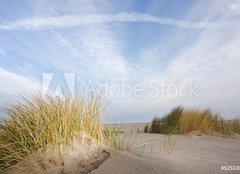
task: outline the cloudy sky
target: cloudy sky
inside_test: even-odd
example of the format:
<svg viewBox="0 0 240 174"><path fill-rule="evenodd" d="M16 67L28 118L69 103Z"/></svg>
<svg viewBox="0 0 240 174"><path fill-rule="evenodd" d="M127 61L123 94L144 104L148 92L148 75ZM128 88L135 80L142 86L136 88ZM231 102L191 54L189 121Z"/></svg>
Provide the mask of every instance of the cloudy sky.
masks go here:
<svg viewBox="0 0 240 174"><path fill-rule="evenodd" d="M61 1L57 0L26 0L20 1L14 0L0 1L0 89L1 105L5 104L18 93L24 94L32 90L38 91L44 88L57 88L52 84L67 85L71 92L73 85L75 92L80 93L97 89L106 85L111 92L103 100L107 105L110 121L119 122L132 122L149 121L153 116L163 114L176 105L201 108L209 107L219 112L226 118L240 115L240 0L201 0L197 1L187 0L183 1L173 0L123 0L119 1L109 0L104 1L78 0ZM184 87L184 95L178 91ZM130 95L118 95L118 90L122 93ZM125 88L129 92L122 92Z"/></svg>

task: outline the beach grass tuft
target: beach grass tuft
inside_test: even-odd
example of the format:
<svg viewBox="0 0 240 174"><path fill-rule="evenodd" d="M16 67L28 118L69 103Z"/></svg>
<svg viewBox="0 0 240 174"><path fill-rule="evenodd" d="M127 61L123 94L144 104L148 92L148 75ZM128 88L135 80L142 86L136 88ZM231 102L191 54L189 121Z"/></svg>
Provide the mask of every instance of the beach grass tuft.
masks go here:
<svg viewBox="0 0 240 174"><path fill-rule="evenodd" d="M240 118L235 118L237 119L232 120L232 130L236 133L240 134Z"/></svg>
<svg viewBox="0 0 240 174"><path fill-rule="evenodd" d="M240 129L240 123L239 119L235 119L232 123L232 126L225 120L221 117L221 115L209 109L202 109L204 110L196 109L186 109L181 106L180 106L173 108L170 112L161 118L162 117L155 117L152 121L150 127L149 125L145 127L145 130L151 133L175 134L181 134L188 133L194 131L198 131L207 135L223 135L226 137L232 136L234 132L235 133L239 133Z"/></svg>
<svg viewBox="0 0 240 174"><path fill-rule="evenodd" d="M67 97L60 97L48 94L44 97L37 95L33 95L21 98L20 102L8 105L4 111L9 117L5 119L1 119L0 124L0 171L4 171L19 162L38 151L40 151L43 156L45 156L49 146L58 148L57 147L66 145L75 138L74 136L76 132L84 131L101 142L108 144L108 139L105 139L104 128L101 117L103 112L103 108L99 97L89 97L84 99L79 97L75 98Z"/></svg>
<svg viewBox="0 0 240 174"><path fill-rule="evenodd" d="M179 119L179 123L177 127L177 132L180 133L187 133L193 131L199 131L207 135L221 134L227 136L231 136L231 132L230 128L227 124L227 123L219 114L214 112L209 109L200 110L198 109L192 109L190 110L185 110L182 114L181 118Z"/></svg>

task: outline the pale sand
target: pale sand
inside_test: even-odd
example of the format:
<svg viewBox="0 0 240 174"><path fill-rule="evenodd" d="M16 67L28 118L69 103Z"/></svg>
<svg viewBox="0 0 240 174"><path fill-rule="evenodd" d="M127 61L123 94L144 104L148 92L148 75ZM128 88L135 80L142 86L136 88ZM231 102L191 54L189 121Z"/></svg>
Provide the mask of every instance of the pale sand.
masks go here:
<svg viewBox="0 0 240 174"><path fill-rule="evenodd" d="M91 174L119 174L160 173L187 173L191 174L196 173L240 173L240 171L222 171L221 166L229 165L233 166L234 165L240 166L240 137L238 136L234 139L209 136L197 136L196 134L180 135L176 135L169 137L165 135L155 134L147 134L142 133L136 134L128 135L124 142L124 147L129 149L131 151L122 151L110 149L106 150L110 152L110 157L97 169L92 171Z"/></svg>
<svg viewBox="0 0 240 174"><path fill-rule="evenodd" d="M75 132L75 140L69 143L69 145L65 147L59 147L62 155L59 155L59 150L54 150L50 148L47 150L47 154L43 161L41 153L36 153L31 156L26 158L26 161L30 162L30 165L25 165L21 162L13 167L8 173L15 174L42 174L46 173L53 174L80 174L78 173L84 174L96 168L102 163L109 157L109 153L101 149L102 145L95 139L90 136L84 132Z"/></svg>
<svg viewBox="0 0 240 174"><path fill-rule="evenodd" d="M236 138L226 138L202 135L197 137L198 133L194 133L186 135L176 135L170 136L158 134L131 133L131 130L124 139L123 144L123 148L126 150L115 150L110 148L106 148L96 142L96 140L85 134L79 134L80 139L76 141L70 149L65 149L65 150L61 158L56 157L48 152L47 163L42 164L33 162L32 167L36 165L40 167L43 165L47 169L47 173L52 174L74 174L80 173L84 174L89 172L93 174L115 174L164 173L182 173L186 174L199 173L240 173L240 171L236 172L226 171L221 171L221 166L231 165L232 166L240 166L240 136L236 136ZM18 168L17 166L15 173L30 174L41 173L40 170L25 168ZM108 153L102 151L99 156L95 153L100 151L103 147Z"/></svg>

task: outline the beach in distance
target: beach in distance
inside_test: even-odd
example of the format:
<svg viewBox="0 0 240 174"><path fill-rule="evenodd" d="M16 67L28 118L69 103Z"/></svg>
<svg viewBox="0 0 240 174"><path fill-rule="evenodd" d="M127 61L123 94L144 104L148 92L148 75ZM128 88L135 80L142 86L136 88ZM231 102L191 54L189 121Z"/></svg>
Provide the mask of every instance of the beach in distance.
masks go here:
<svg viewBox="0 0 240 174"><path fill-rule="evenodd" d="M240 0L42 0L0 0L0 174L171 174L236 174L240 172Z"/></svg>

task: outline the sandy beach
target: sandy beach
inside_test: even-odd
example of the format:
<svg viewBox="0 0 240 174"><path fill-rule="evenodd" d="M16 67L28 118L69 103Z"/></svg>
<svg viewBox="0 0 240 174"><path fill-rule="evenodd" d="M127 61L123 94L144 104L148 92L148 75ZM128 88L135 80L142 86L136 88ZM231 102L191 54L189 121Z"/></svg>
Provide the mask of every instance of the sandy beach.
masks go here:
<svg viewBox="0 0 240 174"><path fill-rule="evenodd" d="M0 0L0 170L0 174L171 174L240 174L240 24L240 0L141 0L36 0Z"/></svg>
<svg viewBox="0 0 240 174"><path fill-rule="evenodd" d="M227 171L221 170L221 166L240 166L240 137L230 138L216 137L203 135L199 136L195 134L181 135L174 135L170 137L166 135L154 134L148 134L140 133L138 134L129 135L128 139L124 143L126 149L127 147L129 151L123 150L105 149L110 153L110 157L101 165L95 170L90 173L93 174L110 174L115 173L119 174L146 173L190 173L188 174L197 173L237 173L240 171ZM131 145L127 144L129 141L129 137L131 137L132 143Z"/></svg>

